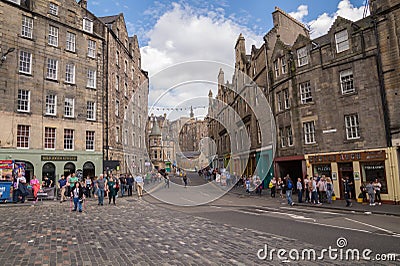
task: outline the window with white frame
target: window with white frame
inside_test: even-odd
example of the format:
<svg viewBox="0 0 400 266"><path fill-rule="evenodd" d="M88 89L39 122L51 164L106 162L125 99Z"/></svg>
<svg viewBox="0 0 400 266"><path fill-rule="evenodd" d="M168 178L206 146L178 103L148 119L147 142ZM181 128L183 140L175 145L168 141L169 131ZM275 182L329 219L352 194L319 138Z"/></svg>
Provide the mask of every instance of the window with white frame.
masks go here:
<svg viewBox="0 0 400 266"><path fill-rule="evenodd" d="M337 54L338 53L345 51L349 49L349 44L348 33L346 29L335 34L335 38Z"/></svg>
<svg viewBox="0 0 400 266"><path fill-rule="evenodd" d="M128 64L127 60L125 60L124 65L124 73L127 74L128 68Z"/></svg>
<svg viewBox="0 0 400 266"><path fill-rule="evenodd" d="M87 74L87 87L92 88L96 88L96 71L91 69L88 69Z"/></svg>
<svg viewBox="0 0 400 266"><path fill-rule="evenodd" d="M138 128L141 128L141 115L139 115L138 118Z"/></svg>
<svg viewBox="0 0 400 266"><path fill-rule="evenodd" d="M355 90L353 78L353 72L350 68L349 70L345 70L340 72L340 78L341 88L342 94L347 94L355 92Z"/></svg>
<svg viewBox="0 0 400 266"><path fill-rule="evenodd" d="M354 139L358 139L360 138L360 134L359 123L358 114L353 114L351 115L347 115L345 116L346 134L348 140Z"/></svg>
<svg viewBox="0 0 400 266"><path fill-rule="evenodd" d="M66 117L73 118L74 116L74 99L72 98L65 98L64 105L64 116Z"/></svg>
<svg viewBox="0 0 400 266"><path fill-rule="evenodd" d="M262 138L261 133L261 129L259 123L259 121L256 121L257 133L257 142L260 143L261 143Z"/></svg>
<svg viewBox="0 0 400 266"><path fill-rule="evenodd" d="M28 52L24 51L20 51L19 66L19 72L22 73L27 74L31 74L32 62L32 54Z"/></svg>
<svg viewBox="0 0 400 266"><path fill-rule="evenodd" d="M126 105L124 108L124 112L123 117L124 115L124 120L127 120L127 112L128 108Z"/></svg>
<svg viewBox="0 0 400 266"><path fill-rule="evenodd" d="M72 129L64 129L64 150L74 150L74 130Z"/></svg>
<svg viewBox="0 0 400 266"><path fill-rule="evenodd" d="M133 67L132 68L132 72L131 70L132 75L132 79L134 82L135 78L135 71Z"/></svg>
<svg viewBox="0 0 400 266"><path fill-rule="evenodd" d="M32 38L33 28L33 18L25 16L22 16L22 23L21 36L28 38Z"/></svg>
<svg viewBox="0 0 400 266"><path fill-rule="evenodd" d="M18 98L17 111L20 112L29 112L30 110L30 92L29 90L25 90L19 89L18 92Z"/></svg>
<svg viewBox="0 0 400 266"><path fill-rule="evenodd" d="M57 97L57 96L53 94L49 94L47 95L46 96L46 109L45 114L48 115L56 115Z"/></svg>
<svg viewBox="0 0 400 266"><path fill-rule="evenodd" d="M45 126L45 131L44 148L47 149L53 150L55 149L56 137L56 128L46 127Z"/></svg>
<svg viewBox="0 0 400 266"><path fill-rule="evenodd" d="M120 103L119 100L116 100L115 105L115 115L118 116L119 116L119 107Z"/></svg>
<svg viewBox="0 0 400 266"><path fill-rule="evenodd" d="M279 77L280 72L279 71L279 63L277 59L276 61L275 59L274 64L275 77Z"/></svg>
<svg viewBox="0 0 400 266"><path fill-rule="evenodd" d="M289 91L290 90L287 89L283 90L284 100L284 105L285 109L289 109L290 108L290 104Z"/></svg>
<svg viewBox="0 0 400 266"><path fill-rule="evenodd" d="M65 82L73 84L75 83L75 65L71 63L67 63L66 66L66 71Z"/></svg>
<svg viewBox="0 0 400 266"><path fill-rule="evenodd" d="M312 144L316 142L315 139L315 125L314 121L310 121L312 122L307 122L303 123L303 127L305 140L305 144Z"/></svg>
<svg viewBox="0 0 400 266"><path fill-rule="evenodd" d="M133 133L132 136L132 146L135 146L136 145L135 141L136 141L135 133Z"/></svg>
<svg viewBox="0 0 400 266"><path fill-rule="evenodd" d="M116 126L115 131L116 144L117 143L121 142L120 141L120 127L118 126Z"/></svg>
<svg viewBox="0 0 400 266"><path fill-rule="evenodd" d="M95 58L96 56L96 42L92 40L89 39L88 42L88 57Z"/></svg>
<svg viewBox="0 0 400 266"><path fill-rule="evenodd" d="M116 79L115 84L116 82L115 87L116 91L119 91L119 77L120 76L116 75Z"/></svg>
<svg viewBox="0 0 400 266"><path fill-rule="evenodd" d="M132 112L132 116L131 121L132 119L132 125L135 125L135 112Z"/></svg>
<svg viewBox="0 0 400 266"><path fill-rule="evenodd" d="M48 79L57 80L58 61L58 60L50 58L48 58L47 63L47 74L46 76Z"/></svg>
<svg viewBox="0 0 400 266"><path fill-rule="evenodd" d="M28 149L29 149L30 135L30 126L28 125L18 125L17 128L17 148Z"/></svg>
<svg viewBox="0 0 400 266"><path fill-rule="evenodd" d="M287 126L289 127L286 127L286 131L287 143L288 146L293 146L294 142L293 141L293 135L291 126Z"/></svg>
<svg viewBox="0 0 400 266"><path fill-rule="evenodd" d="M124 132L123 137L123 141L124 145L128 145L128 129L125 129Z"/></svg>
<svg viewBox="0 0 400 266"><path fill-rule="evenodd" d="M58 34L59 30L58 28L51 25L49 25L49 29L48 42L49 45L57 47L58 45Z"/></svg>
<svg viewBox="0 0 400 266"><path fill-rule="evenodd" d="M299 88L300 86L300 91L301 103L304 104L305 104L313 101L312 96L311 90L310 81L305 82L301 83L300 82Z"/></svg>
<svg viewBox="0 0 400 266"><path fill-rule="evenodd" d="M287 65L285 57L284 56L280 58L281 64L282 74L286 74L287 72Z"/></svg>
<svg viewBox="0 0 400 266"><path fill-rule="evenodd" d="M95 149L95 131L86 131L86 150L90 151L94 151Z"/></svg>
<svg viewBox="0 0 400 266"><path fill-rule="evenodd" d="M68 32L67 31L66 38L66 50L71 52L75 52L76 44L76 35L74 33Z"/></svg>
<svg viewBox="0 0 400 266"><path fill-rule="evenodd" d="M308 60L307 47L305 46L301 48L300 47L297 51L298 65L300 67L308 64Z"/></svg>
<svg viewBox="0 0 400 266"><path fill-rule="evenodd" d="M58 15L58 5L54 3L50 2L49 5L49 13L56 16Z"/></svg>
<svg viewBox="0 0 400 266"><path fill-rule="evenodd" d="M87 120L89 120L94 121L96 118L96 105L94 101L87 101Z"/></svg>
<svg viewBox="0 0 400 266"><path fill-rule="evenodd" d="M124 84L124 96L127 96L128 86L126 82Z"/></svg>
<svg viewBox="0 0 400 266"><path fill-rule="evenodd" d="M116 51L116 64L118 67L119 63L119 53L120 55L119 51Z"/></svg>
<svg viewBox="0 0 400 266"><path fill-rule="evenodd" d="M279 133L280 137L281 147L286 147L286 141L285 132L283 128L279 128Z"/></svg>
<svg viewBox="0 0 400 266"><path fill-rule="evenodd" d="M283 103L282 96L282 92L279 92L275 95L277 95L277 105L278 111L282 111L283 109Z"/></svg>
<svg viewBox="0 0 400 266"><path fill-rule="evenodd" d="M85 18L83 20L83 30L90 33L93 33L93 21L89 20L91 19Z"/></svg>

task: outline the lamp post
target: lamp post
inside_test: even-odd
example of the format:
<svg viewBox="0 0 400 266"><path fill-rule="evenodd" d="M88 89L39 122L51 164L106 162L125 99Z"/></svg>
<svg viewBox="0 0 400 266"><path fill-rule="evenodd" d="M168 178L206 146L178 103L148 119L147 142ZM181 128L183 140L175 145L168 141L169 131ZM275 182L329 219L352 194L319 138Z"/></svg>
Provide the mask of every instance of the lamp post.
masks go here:
<svg viewBox="0 0 400 266"><path fill-rule="evenodd" d="M3 52L1 56L0 67L1 67L3 63L7 58L6 56L10 53L14 51L16 49L12 47L13 48L9 48L4 54Z"/></svg>

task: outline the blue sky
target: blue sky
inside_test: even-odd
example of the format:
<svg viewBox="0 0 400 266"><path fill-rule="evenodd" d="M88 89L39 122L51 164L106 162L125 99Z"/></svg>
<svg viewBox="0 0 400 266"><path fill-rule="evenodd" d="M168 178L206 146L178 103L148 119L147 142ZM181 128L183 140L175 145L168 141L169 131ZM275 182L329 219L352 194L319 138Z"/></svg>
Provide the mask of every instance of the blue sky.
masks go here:
<svg viewBox="0 0 400 266"><path fill-rule="evenodd" d="M340 16L354 21L363 18L365 0L302 0L282 1L260 0L220 0L216 1L204 0L178 0L174 1L162 0L157 1L141 0L130 1L126 0L88 0L88 9L98 16L106 16L124 13L127 29L130 35L137 34L141 48L142 62L142 68L150 73L150 87L149 104L156 103L161 106L170 106L191 101L207 104L202 97L207 96L210 89L215 93L217 86L212 84L216 79L220 68L224 68L226 81L230 80L234 64L234 47L239 34L242 33L246 40L246 49L249 54L252 45L259 47L263 41L263 37L272 27L272 13L277 6L310 28L311 37L314 38L326 33L336 18ZM182 62L194 62L201 60L217 62L212 66L208 64L191 64L181 65ZM201 84L194 82L190 85L190 80L200 80L208 81ZM175 71L173 75L166 75L171 69ZM184 86L175 86L182 83L188 84ZM174 104L170 103L174 98Z"/></svg>

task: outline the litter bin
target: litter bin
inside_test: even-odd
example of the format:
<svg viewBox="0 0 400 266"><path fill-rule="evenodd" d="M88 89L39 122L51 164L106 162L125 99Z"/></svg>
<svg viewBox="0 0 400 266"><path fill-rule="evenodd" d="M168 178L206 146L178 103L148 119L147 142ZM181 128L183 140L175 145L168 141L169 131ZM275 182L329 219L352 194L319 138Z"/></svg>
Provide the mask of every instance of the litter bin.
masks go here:
<svg viewBox="0 0 400 266"><path fill-rule="evenodd" d="M5 202L10 201L10 202L12 201L10 193L11 192L12 182L8 181L0 181L0 202Z"/></svg>

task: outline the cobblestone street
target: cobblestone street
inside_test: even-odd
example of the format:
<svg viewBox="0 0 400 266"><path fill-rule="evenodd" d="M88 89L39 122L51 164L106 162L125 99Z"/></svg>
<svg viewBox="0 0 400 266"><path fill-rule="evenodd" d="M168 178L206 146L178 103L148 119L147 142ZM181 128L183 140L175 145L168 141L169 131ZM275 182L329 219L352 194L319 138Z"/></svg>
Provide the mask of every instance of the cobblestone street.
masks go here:
<svg viewBox="0 0 400 266"><path fill-rule="evenodd" d="M270 248L285 247L285 248L308 247L298 241L243 228L234 228L227 225L217 224L209 220L174 211L164 209L155 204L147 203L146 198L142 200L119 198L116 206L111 205L97 206L96 201L88 201L83 213L70 212L69 203L47 202L39 203L35 206L4 206L0 207L1 226L0 265L158 265L162 264L169 265L245 265L261 263L257 257L257 250L263 247L267 240Z"/></svg>

